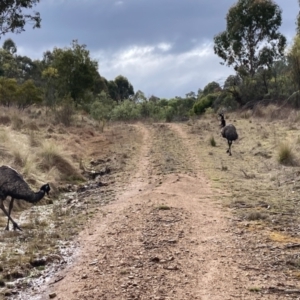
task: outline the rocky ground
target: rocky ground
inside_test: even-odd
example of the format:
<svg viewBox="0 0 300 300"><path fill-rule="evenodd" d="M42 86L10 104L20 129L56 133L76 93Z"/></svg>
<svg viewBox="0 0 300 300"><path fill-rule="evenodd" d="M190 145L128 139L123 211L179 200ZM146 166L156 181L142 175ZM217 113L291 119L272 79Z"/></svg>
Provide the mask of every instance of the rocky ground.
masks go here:
<svg viewBox="0 0 300 300"><path fill-rule="evenodd" d="M263 236L249 230L249 223L234 217L229 208L225 208L222 202L223 191L212 188L201 167L201 157L196 150L197 140L188 133L182 124L165 124L143 125L134 125L143 137L142 145L135 159L136 168L127 174L129 180L117 189L115 201L107 202L93 217L74 242L74 248L69 248L64 259L32 284L31 288L12 296L12 299L23 299L42 300L51 298L63 300L76 299L200 299L204 300L233 299L300 299L300 289L296 278L287 273L280 263L285 248L266 242ZM297 245L294 250L290 255L297 255ZM111 184L108 188L113 189L115 184ZM101 199L102 195L98 192L97 196Z"/></svg>

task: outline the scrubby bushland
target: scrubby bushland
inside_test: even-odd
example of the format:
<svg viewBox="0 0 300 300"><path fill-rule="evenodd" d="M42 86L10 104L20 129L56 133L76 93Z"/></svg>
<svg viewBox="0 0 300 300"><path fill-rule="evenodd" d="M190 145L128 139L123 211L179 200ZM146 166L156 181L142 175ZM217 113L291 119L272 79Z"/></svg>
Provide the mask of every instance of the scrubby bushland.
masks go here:
<svg viewBox="0 0 300 300"><path fill-rule="evenodd" d="M206 96L205 96L195 103L193 107L193 112L198 115L204 113L207 108L211 107L215 99L216 100L218 96L217 94L210 94Z"/></svg>

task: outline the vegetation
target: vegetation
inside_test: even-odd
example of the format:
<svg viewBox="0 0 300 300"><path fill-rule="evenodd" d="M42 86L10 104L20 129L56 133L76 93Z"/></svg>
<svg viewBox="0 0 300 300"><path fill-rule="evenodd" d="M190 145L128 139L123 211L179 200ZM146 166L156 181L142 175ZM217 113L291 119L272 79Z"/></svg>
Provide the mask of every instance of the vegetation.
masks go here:
<svg viewBox="0 0 300 300"><path fill-rule="evenodd" d="M148 97L140 90L134 91L134 87L126 77L121 74L112 80L104 77L98 72L98 62L92 58L89 51L85 45L73 40L70 46L44 51L42 60L33 60L28 57L19 55L17 46L12 39L5 40L0 51L0 105L7 107L16 107L21 110L34 106L47 107L49 113L55 115L58 122L68 126L74 121L73 114L78 111L88 114L103 127L108 121L133 121L145 119L170 122L180 120L186 120L191 117L217 111L221 109L228 111L243 107L252 109L259 103L272 104L284 104L299 107L299 67L300 55L298 34L294 40L293 45L285 53L286 39L279 31L282 20L280 7L272 0L257 1L253 0L238 0L229 10L226 17L227 24L225 30L214 37L214 50L227 66L232 66L237 74L228 77L222 85L214 81L199 89L197 93L191 91L184 97L176 97L169 99L162 99L154 95ZM26 14L40 1L10 1L0 4L0 16L3 16L0 25L0 35L10 31L21 32L29 20L35 28L40 26L39 14Z"/></svg>
<svg viewBox="0 0 300 300"><path fill-rule="evenodd" d="M0 37L5 34L9 32L14 32L19 33L23 31L26 23L31 23L33 26L33 28L39 28L41 21L40 15L38 12L31 14L28 13L28 9L30 9L37 5L40 0L29 0L15 1L9 0L7 1L1 1L0 6Z"/></svg>
<svg viewBox="0 0 300 300"><path fill-rule="evenodd" d="M236 4L231 7L226 17L227 23L227 27L225 31L215 36L214 40L215 42L214 50L217 55L223 59L225 63L229 66L233 65L235 70L242 76L249 76L253 77L261 67L268 67L276 59L282 56L286 43L286 38L278 32L280 26L282 21L281 15L281 11L278 5L271 0L258 1L250 0L239 0Z"/></svg>
<svg viewBox="0 0 300 300"><path fill-rule="evenodd" d="M212 147L216 147L216 142L214 136L211 136L209 140L209 142Z"/></svg>
<svg viewBox="0 0 300 300"><path fill-rule="evenodd" d="M295 156L291 147L288 143L281 143L279 148L278 157L278 162L284 165L292 165L290 166L296 165Z"/></svg>
<svg viewBox="0 0 300 300"><path fill-rule="evenodd" d="M284 182L284 174L278 179L280 166L288 178L294 178L290 169L297 168L297 158L290 146L286 144L278 145L275 137L284 138L286 130L293 139L295 131L276 125L274 130L260 117L273 121L274 117L287 121L282 108L288 106L299 107L300 73L300 36L296 36L290 49L284 56L285 39L279 32L281 21L281 9L272 1L239 0L227 13L227 29L215 37L215 53L229 66L233 66L236 74L229 76L223 84L214 81L199 89L197 93L189 92L184 97L160 98L155 95L147 97L141 90L135 89L128 79L121 74L112 79L107 79L99 73L98 64L85 45L73 40L70 45L62 48L55 47L46 51L40 61L18 54L18 47L12 39L4 40L0 52L0 164L8 164L17 169L33 187L39 187L42 183L49 182L51 186L51 199L45 199L34 208L34 217L24 214L24 233L20 237L11 232L1 233L1 242L5 242L6 251L1 251L0 285L19 277L38 276L45 266L35 264L42 257L49 259L67 245L94 212L107 202L115 198L110 188L101 187L101 198L91 195L82 203L72 199L59 199L61 192L72 191L87 179L85 175L85 163L95 158L110 159L114 165L114 175L121 185L118 170L127 171L136 168L132 153L138 151L140 135L132 128L110 124L114 121L136 121L140 120L174 122L191 119L191 127L204 142L197 145L201 161L209 165L205 170L212 170L211 179L218 184L224 183L226 189L232 191L232 199L258 203L258 199L268 201L272 212L276 213L280 210L289 212L291 207L281 200L288 195L283 185L277 188L277 181ZM216 160L214 155L222 156L223 147L217 147L224 141L214 137L216 124L214 113L220 109L233 110L246 107L239 129L249 132L249 122L255 117L256 135L243 140L243 154L246 158L237 157L236 162L227 166L225 161ZM159 124L152 127L160 133L153 142L161 173L168 174L178 170L186 172L194 169L193 165L187 165L184 149L181 139L174 139L174 135L167 126ZM41 19L39 13L29 14L30 9L38 4L38 0L2 1L0 5L0 37L9 32L21 33L29 22L35 28L40 27ZM244 218L250 222L259 221L268 222L268 210L264 213L254 210L245 212ZM260 103L284 105L280 109L266 110ZM157 210L170 210L169 206L160 204ZM298 117L295 113L293 126L297 126ZM295 153L299 152L299 143L295 143ZM204 115L201 120L195 120L195 115ZM257 146L252 143L257 139ZM245 170L240 170L241 164Z"/></svg>
<svg viewBox="0 0 300 300"><path fill-rule="evenodd" d="M227 13L227 26L225 31L215 36L214 52L229 66L233 66L237 74L228 76L223 85L214 81L199 89L197 95L194 91L187 93L185 97L176 97L169 99L162 99L154 95L148 97L140 90L134 91L134 87L127 78L121 75L112 80L107 79L99 74L97 61L92 58L86 46L74 39L69 47L60 48L56 47L52 50L46 50L41 60L33 60L28 57L19 55L17 46L12 39L5 40L0 51L0 105L7 107L28 108L32 106L47 107L49 113L55 115L58 122L69 127L74 120L72 116L77 110L90 115L102 128L110 121L133 121L147 119L155 121L164 121L169 122L188 119L196 115L215 112L221 109L228 111L243 107L252 109L259 103L272 104L282 104L299 107L299 64L300 58L299 39L297 35L290 49L284 54L286 39L278 32L281 24L281 8L271 0L258 1L250 0L239 0ZM24 1L35 5L38 1Z"/></svg>
<svg viewBox="0 0 300 300"><path fill-rule="evenodd" d="M299 15L297 21L298 34L294 39L290 49L284 53L286 40L278 31L281 24L281 10L272 0L240 0L227 12L227 30L215 36L215 53L229 66L233 66L236 73L228 77L223 84L213 81L196 92L189 92L183 97L175 96L169 100L152 95L148 97L140 90L136 91L128 79L121 75L109 81L98 72L98 62L92 58L87 47L74 40L70 46L46 51L41 60L33 60L28 57L19 55L17 46L12 39L5 40L0 51L0 164L8 164L20 171L32 186L39 187L41 182L49 181L53 191L51 200L45 200L38 204L34 220L27 216L23 241L9 232L2 235L1 239L7 243L8 250L1 253L1 261L5 267L0 266L0 286L20 275L17 269L18 264L24 267L24 276L37 276L44 266L33 267L36 255L50 258L60 242L64 247L79 230L90 215L99 207L115 197L108 190L95 200L92 196L84 202L86 209L73 199L69 199L72 212L64 207L61 201L55 201L62 191L70 191L85 181L85 162L114 153L114 159L103 157L117 164L114 170L126 170L135 166L130 153L138 150L140 136L132 127L118 126L116 121L128 122L141 120L170 122L188 120L192 132L199 134L191 140L197 141L197 150L206 171L216 185L222 184L225 191L231 191L229 206L241 209L241 200L247 210L238 215L249 222L270 222L270 213L289 216L298 200L290 197L292 189L300 189L297 185L298 168L299 138L294 129L299 127L299 112L293 109L300 107L300 60ZM160 169L158 173L170 174L175 170L187 172L195 167L191 164L186 166L185 149L180 139L176 139L168 126L154 123L153 128L159 133L154 140L155 153ZM222 160L215 158L225 156L224 148L218 145L227 141L215 137L217 124L215 113L220 110L239 111L235 114L241 134L247 132L247 137L238 145L234 162L229 164L226 159ZM0 5L0 36L9 31L22 32L26 22L33 21L33 27L40 27L40 14L31 15L23 14L21 8L31 8L40 1L7 1ZM298 230L298 213L297 209L289 222ZM287 137L295 141L292 148L287 142L278 144ZM157 210L170 210L169 206L160 204ZM260 201L266 201L269 209L263 210ZM41 212L38 207L52 204ZM10 266L17 266L11 273ZM42 230L46 225L50 230ZM113 173L116 178L122 175ZM15 252L16 244L20 251ZM204 116L197 120L196 116Z"/></svg>
<svg viewBox="0 0 300 300"><path fill-rule="evenodd" d="M34 191L47 181L51 187L50 195L34 206L26 204L22 201L16 201L13 216L19 219L22 213L22 236L17 232L0 230L1 250L0 287L9 287L7 282L22 278L40 277L46 264L54 260L61 259L61 249L70 245L73 238L83 227L92 215L103 205L115 199L111 186L101 186L101 197L99 197L99 189L93 190L84 201L78 201L74 195L74 188L84 187L88 178L85 172L85 165L90 168L89 162L93 157L97 158L101 157L105 161L112 158L110 153L114 153L114 158L110 165L114 172L114 176L118 176L118 182L129 180L127 175L123 180L117 170L127 173L135 168L135 162L131 161L133 153L139 150L140 140L140 133L127 126L110 125L104 133L97 131L97 123L92 119L76 112L72 114L73 125L66 126L56 118L56 114L49 114L47 109L33 107L20 110L12 106L8 107L4 106L0 113L0 165L10 165L21 173ZM0 217L0 227L5 228L6 218L3 213ZM64 196L64 192L71 192L69 197ZM5 291L1 289L0 298ZM101 177L104 181L109 180L105 177ZM9 202L5 202L6 207ZM23 280L26 285L27 280Z"/></svg>

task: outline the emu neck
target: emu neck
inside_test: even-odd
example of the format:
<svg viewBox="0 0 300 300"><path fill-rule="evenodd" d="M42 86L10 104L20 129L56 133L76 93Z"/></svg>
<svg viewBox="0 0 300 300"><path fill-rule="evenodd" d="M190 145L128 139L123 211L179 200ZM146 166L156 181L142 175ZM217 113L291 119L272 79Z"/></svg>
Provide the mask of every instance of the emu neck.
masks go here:
<svg viewBox="0 0 300 300"><path fill-rule="evenodd" d="M226 122L224 118L222 118L221 121L221 126L222 128L226 126Z"/></svg>
<svg viewBox="0 0 300 300"><path fill-rule="evenodd" d="M31 194L33 195L23 196L22 199L24 200L31 203L35 203L39 201L44 197L45 193L44 191L40 190L41 191Z"/></svg>

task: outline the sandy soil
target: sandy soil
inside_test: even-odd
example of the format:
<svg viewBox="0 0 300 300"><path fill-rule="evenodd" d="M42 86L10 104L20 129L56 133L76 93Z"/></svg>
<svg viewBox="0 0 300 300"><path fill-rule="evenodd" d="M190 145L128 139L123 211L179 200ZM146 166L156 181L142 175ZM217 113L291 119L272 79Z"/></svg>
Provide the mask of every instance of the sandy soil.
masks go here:
<svg viewBox="0 0 300 300"><path fill-rule="evenodd" d="M207 299L289 299L298 297L293 293L289 294L287 287L290 283L282 274L270 275L266 271L251 265L251 246L247 249L248 237L243 240L243 232L235 227L235 223L229 210L223 207L221 199L223 192L212 190L209 182L201 170L201 159L195 150L196 143L179 124L159 124L155 126L136 125L143 135L143 143L137 160L138 164L135 174L131 174L131 181L118 196L118 200L103 208L84 231L82 231L77 240L79 247L73 258L73 262L63 269L23 294L17 299L26 299L43 300L51 297L62 300L81 299ZM172 139L180 145L178 153L164 158L170 164L179 165L170 172L160 172L159 165L164 165L157 141L166 129ZM280 293L282 285L285 292Z"/></svg>

